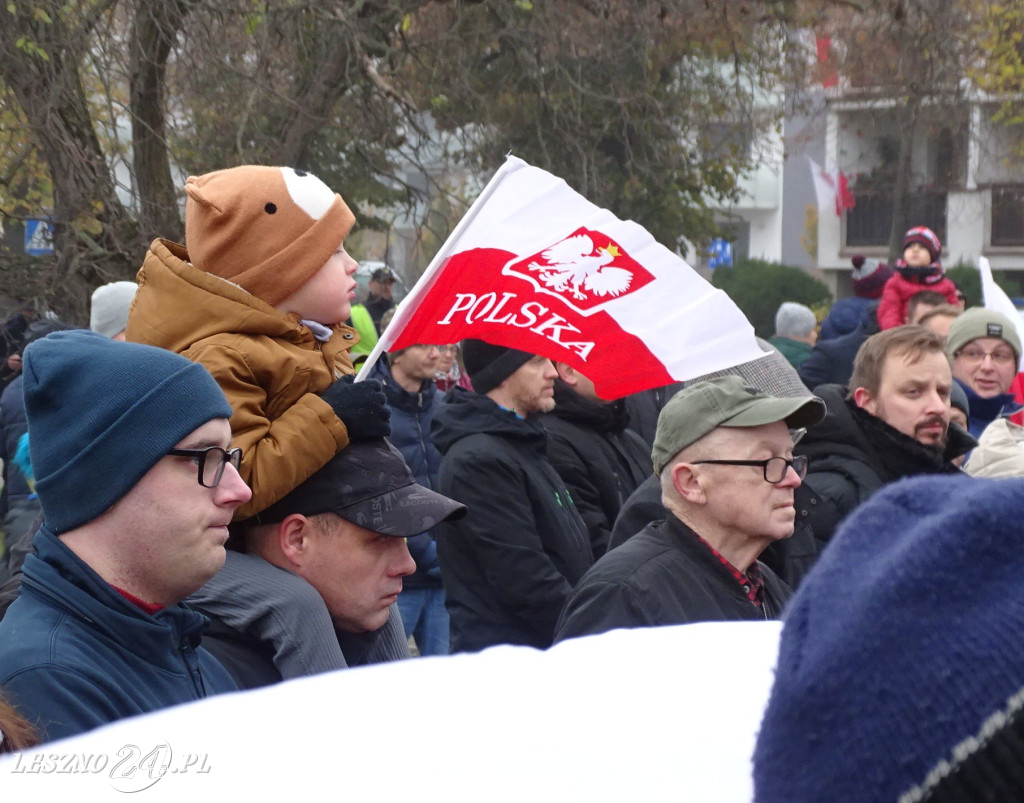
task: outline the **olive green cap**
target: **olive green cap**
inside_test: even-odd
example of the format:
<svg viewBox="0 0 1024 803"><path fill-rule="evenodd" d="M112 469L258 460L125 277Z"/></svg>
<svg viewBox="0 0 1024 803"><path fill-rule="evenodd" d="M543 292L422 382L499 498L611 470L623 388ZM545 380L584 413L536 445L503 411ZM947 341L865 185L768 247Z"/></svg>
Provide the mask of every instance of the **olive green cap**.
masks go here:
<svg viewBox="0 0 1024 803"><path fill-rule="evenodd" d="M810 395L798 397L776 397L749 386L738 376L726 376L693 384L676 393L662 410L659 416L652 454L655 474L659 475L667 463L680 451L720 426L739 427L753 427L783 421L791 428L808 428L820 422L826 414L825 404L820 398Z"/></svg>

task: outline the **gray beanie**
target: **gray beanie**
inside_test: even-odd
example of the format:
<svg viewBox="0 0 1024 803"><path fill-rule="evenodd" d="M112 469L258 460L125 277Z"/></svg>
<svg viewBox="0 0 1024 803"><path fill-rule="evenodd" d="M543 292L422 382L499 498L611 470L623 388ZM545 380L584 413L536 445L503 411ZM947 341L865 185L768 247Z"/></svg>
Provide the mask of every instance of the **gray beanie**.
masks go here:
<svg viewBox="0 0 1024 803"><path fill-rule="evenodd" d="M794 302L783 302L778 309L775 318L775 334L782 337L801 336L808 335L817 325L816 317L813 311L805 305Z"/></svg>
<svg viewBox="0 0 1024 803"><path fill-rule="evenodd" d="M951 358L973 340L983 338L1003 339L1014 351L1019 362L1021 355L1021 343L1017 328L1011 320L997 311L981 307L972 307L958 316L951 326L947 337L946 346L947 352Z"/></svg>
<svg viewBox="0 0 1024 803"><path fill-rule="evenodd" d="M110 339L126 329L129 310L138 287L135 282L119 281L100 286L92 293L90 313L90 330Z"/></svg>

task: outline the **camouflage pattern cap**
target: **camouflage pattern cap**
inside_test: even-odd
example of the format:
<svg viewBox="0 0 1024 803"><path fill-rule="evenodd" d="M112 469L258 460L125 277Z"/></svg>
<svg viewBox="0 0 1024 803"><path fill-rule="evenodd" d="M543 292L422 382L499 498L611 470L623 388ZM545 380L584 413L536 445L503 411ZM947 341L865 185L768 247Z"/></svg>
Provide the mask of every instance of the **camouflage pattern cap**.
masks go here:
<svg viewBox="0 0 1024 803"><path fill-rule="evenodd" d="M259 523L276 523L294 514L309 516L332 512L361 527L383 535L409 537L425 532L445 520L461 518L468 510L464 505L417 483L399 451L385 439L374 439L350 444L310 478L257 516Z"/></svg>

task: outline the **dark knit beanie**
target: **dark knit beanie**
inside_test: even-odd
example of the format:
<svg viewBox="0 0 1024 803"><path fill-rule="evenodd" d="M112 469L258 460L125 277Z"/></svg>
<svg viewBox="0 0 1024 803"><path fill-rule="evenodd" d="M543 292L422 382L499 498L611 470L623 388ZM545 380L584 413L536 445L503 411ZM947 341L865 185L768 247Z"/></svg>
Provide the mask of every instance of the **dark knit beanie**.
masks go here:
<svg viewBox="0 0 1024 803"><path fill-rule="evenodd" d="M45 523L57 535L97 518L126 494L167 452L198 427L215 418L230 418L232 411L217 383L204 367L172 352L150 346L118 342L84 329L52 333L27 347L24 354L24 400L30 435L31 460Z"/></svg>
<svg viewBox="0 0 1024 803"><path fill-rule="evenodd" d="M533 354L502 346L493 345L480 340L468 339L462 342L463 361L475 393L485 394L499 385L520 367L532 358Z"/></svg>
<svg viewBox="0 0 1024 803"><path fill-rule="evenodd" d="M851 273L853 293L858 297L869 299L879 299L886 283L893 274L892 269L886 264L873 259L865 259L861 254L850 258L854 267Z"/></svg>
<svg viewBox="0 0 1024 803"><path fill-rule="evenodd" d="M755 801L1014 800L1024 799L1024 744L1019 711L1024 694L1024 599L1021 589L1019 558L1024 542L1024 483L1020 479L988 480L947 476L904 479L880 491L847 519L789 603L784 618L774 683L754 751Z"/></svg>
<svg viewBox="0 0 1024 803"><path fill-rule="evenodd" d="M191 263L204 271L229 280L274 307L292 295L319 271L338 248L353 226L354 217L342 198L312 174L290 168L259 166L241 166L186 179L186 245Z"/></svg>

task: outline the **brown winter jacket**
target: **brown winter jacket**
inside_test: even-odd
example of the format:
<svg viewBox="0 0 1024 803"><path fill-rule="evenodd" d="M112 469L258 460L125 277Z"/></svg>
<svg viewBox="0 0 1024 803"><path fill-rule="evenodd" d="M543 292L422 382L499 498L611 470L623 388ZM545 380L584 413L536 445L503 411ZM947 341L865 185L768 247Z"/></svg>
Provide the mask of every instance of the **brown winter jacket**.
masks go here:
<svg viewBox="0 0 1024 803"><path fill-rule="evenodd" d="M319 395L340 376L354 372L349 350L360 338L353 328L337 324L329 341L320 344L294 314L284 314L234 284L191 266L185 247L162 238L154 241L138 274L139 288L129 315L126 339L168 349L204 365L218 382L234 411L230 423L234 445L243 448L241 475L253 490L252 500L235 511L235 520L245 519L273 504L328 462L349 440L345 425Z"/></svg>

